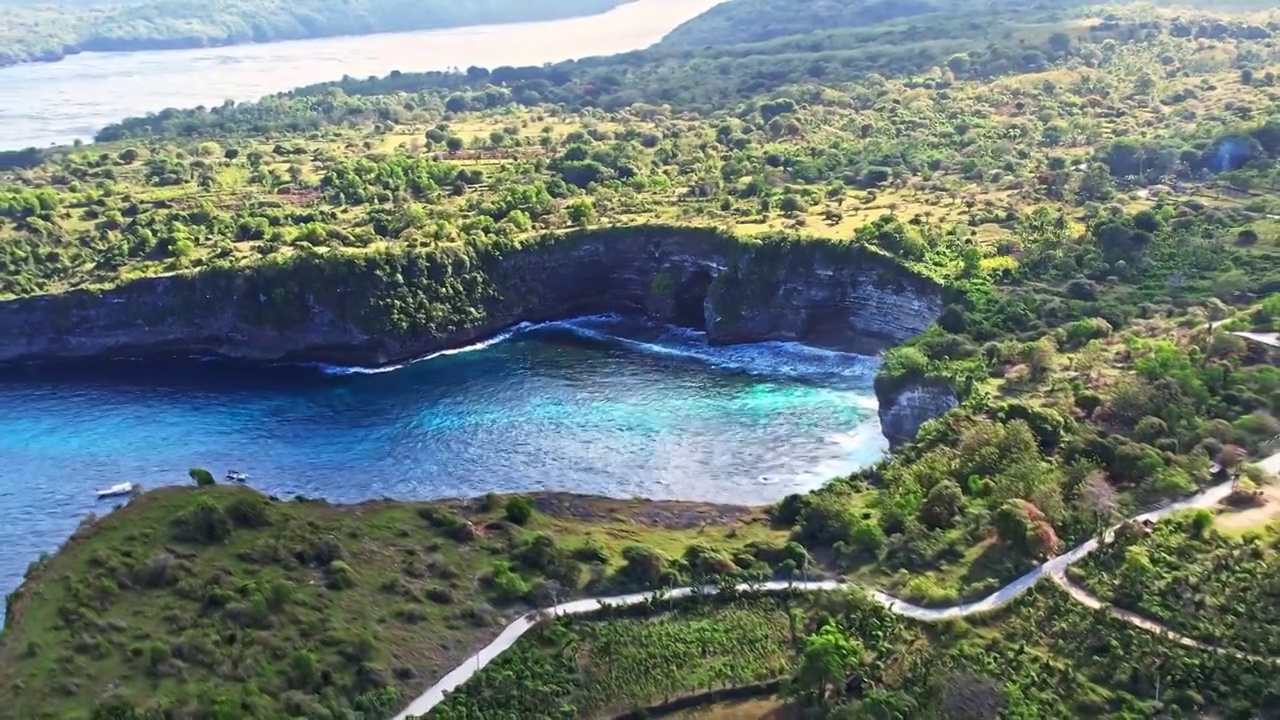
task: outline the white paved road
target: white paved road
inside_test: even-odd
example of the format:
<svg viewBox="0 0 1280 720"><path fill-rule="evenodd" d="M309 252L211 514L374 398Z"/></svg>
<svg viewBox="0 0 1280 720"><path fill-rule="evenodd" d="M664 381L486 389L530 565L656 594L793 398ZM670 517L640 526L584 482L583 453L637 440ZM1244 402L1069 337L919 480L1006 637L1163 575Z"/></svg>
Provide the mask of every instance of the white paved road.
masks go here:
<svg viewBox="0 0 1280 720"><path fill-rule="evenodd" d="M638 604L665 593L658 591L572 601L523 615L507 626L498 638L469 658L417 698L394 719L407 720L424 715L481 669L508 649L543 617L551 615L574 615L594 612L606 606ZM980 601L944 608L924 608L895 598L881 591L869 591L869 595L892 612L921 621L934 622L989 612L1006 605L1048 574L1072 591L1072 596L1090 606L1101 607L1100 603L1065 580L1065 569L1098 548L1098 539L1091 539L1074 549L1048 561ZM1180 510L1215 506L1230 493L1231 483L1224 483L1162 508L1135 516L1133 521L1156 520ZM770 591L796 590L801 591L825 591L862 587L846 581L826 580L805 582L775 581L738 587L744 590L752 589ZM1130 614L1119 616L1144 628L1169 633L1163 628ZM695 589L686 587L667 591L664 596L677 598L692 595ZM1280 469L1280 453L1261 462L1273 472ZM707 586L702 592L714 594L717 588ZM1192 641L1198 647L1208 647Z"/></svg>

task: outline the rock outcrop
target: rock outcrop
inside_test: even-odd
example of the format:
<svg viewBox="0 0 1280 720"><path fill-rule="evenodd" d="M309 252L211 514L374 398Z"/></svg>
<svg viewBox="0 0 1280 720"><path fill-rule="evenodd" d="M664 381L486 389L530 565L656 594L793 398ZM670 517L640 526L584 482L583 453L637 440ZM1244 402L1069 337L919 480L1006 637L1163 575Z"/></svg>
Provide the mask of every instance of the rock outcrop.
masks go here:
<svg viewBox="0 0 1280 720"><path fill-rule="evenodd" d="M920 428L925 422L943 415L958 406L958 399L953 388L941 381L920 379L909 380L892 390L885 390L877 383L878 412L883 434L888 440L891 448L895 448L914 439Z"/></svg>
<svg viewBox="0 0 1280 720"><path fill-rule="evenodd" d="M470 247L303 256L289 262L140 279L103 292L85 290L0 302L0 361L114 356L211 355L233 358L380 365L470 343L523 321L543 321L599 312L642 313L659 320L704 329L713 344L784 339L867 352L897 344L922 332L941 313L941 291L934 283L879 254L861 247L803 240L746 241L713 230L645 227L581 232L532 240L517 248Z"/></svg>

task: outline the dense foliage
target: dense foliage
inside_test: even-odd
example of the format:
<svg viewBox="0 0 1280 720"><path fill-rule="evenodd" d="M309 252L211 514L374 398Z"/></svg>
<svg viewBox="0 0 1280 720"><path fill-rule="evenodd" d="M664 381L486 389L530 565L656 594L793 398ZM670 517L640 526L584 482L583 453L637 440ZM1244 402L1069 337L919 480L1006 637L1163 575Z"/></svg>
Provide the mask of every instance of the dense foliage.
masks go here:
<svg viewBox="0 0 1280 720"><path fill-rule="evenodd" d="M1280 703L1268 663L1247 661L1175 645L1102 613L1081 609L1054 588L1032 591L1006 611L965 624L934 626L903 620L857 593L693 600L668 609L665 603L592 617L557 620L527 636L426 717L435 719L495 717L570 718L603 709L660 707L675 696L705 692L712 683L705 674L713 668L731 669L738 682L764 677L771 671L785 679L783 694L810 717L847 718L949 717L1122 718L1148 715L1160 708L1175 717L1212 713L1222 717L1245 718L1276 711ZM600 672L624 666L631 674L601 686L594 681ZM682 680L671 672L690 666Z"/></svg>
<svg viewBox="0 0 1280 720"><path fill-rule="evenodd" d="M1118 534L1117 540L1080 567L1075 575L1085 587L1115 604L1161 622L1174 629L1209 644L1265 656L1280 656L1280 625L1275 598L1280 591L1280 566L1274 540L1255 533L1243 539L1214 530L1202 515L1192 514L1160 523L1149 533L1134 527Z"/></svg>
<svg viewBox="0 0 1280 720"><path fill-rule="evenodd" d="M287 2L276 0L126 0L106 2L66 0L56 3L41 4L9 0L0 15L0 66L23 62L56 60L73 53L188 48L310 38L542 20L602 12L620 4L621 0L541 0L535 3L506 0L470 0L462 3L439 0L393 0L369 1L310 0Z"/></svg>
<svg viewBox="0 0 1280 720"><path fill-rule="evenodd" d="M1126 99L1178 103L1197 99L1203 88L1152 95L1151 90L1165 81L1212 70L1237 69L1245 63L1265 66L1274 60L1273 28L1251 20L1180 14L1154 15L1117 7L1102 20L1074 16L1064 19L1056 3L975 2L921 22L880 22L857 27L789 35L765 42L714 46L692 51L663 43L643 51L530 67L469 67L464 71L412 73L395 71L383 78L349 78L311 86L254 103L162 112L109 126L98 135L101 141L159 133L182 135L311 128L361 119L399 120L448 102L451 109L497 109L513 102L530 107L552 102L573 109L596 108L614 111L636 106L749 116L764 107L763 122L788 113L772 103L780 98L803 104L834 100L832 89L852 95L837 104L875 112L855 125L866 135L890 119L889 104L908 109L937 91L950 98L968 82L1065 69L1086 71L1083 78L1047 77L1019 89L1056 95L1064 91L1108 105ZM962 136L984 115L968 111L921 135ZM1048 135L1048 146L1072 145L1069 116ZM789 22L750 25L754 28L789 27L792 21L809 30L811 15L786 11ZM812 4L860 18L855 9L864 3L847 0ZM1017 136L1003 135L1029 151L1036 141L1019 122ZM720 6L685 27L699 29L713 13L734 11L741 0ZM906 98L884 86L896 80L917 91ZM1138 83L1137 92L1107 93L1115 84ZM1254 105L1245 102L1232 120L1255 114ZM1168 118L1180 127L1187 123L1179 116ZM1040 117L1039 107L1024 117ZM1266 83L1265 70L1255 79ZM1207 42L1215 51L1200 50Z"/></svg>
<svg viewBox="0 0 1280 720"><path fill-rule="evenodd" d="M520 645L427 717L449 719L515 716L561 718L600 717L714 687L734 686L773 679L791 671L791 654L788 650L789 619L785 609L769 599L679 607L679 612L632 621L612 622L564 620L537 631Z"/></svg>

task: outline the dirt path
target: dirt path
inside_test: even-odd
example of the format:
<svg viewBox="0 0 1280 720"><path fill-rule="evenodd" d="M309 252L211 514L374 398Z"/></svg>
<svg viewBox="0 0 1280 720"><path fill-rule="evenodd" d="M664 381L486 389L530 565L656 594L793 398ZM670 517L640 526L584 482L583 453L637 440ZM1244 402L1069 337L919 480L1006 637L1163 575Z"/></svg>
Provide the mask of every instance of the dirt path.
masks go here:
<svg viewBox="0 0 1280 720"><path fill-rule="evenodd" d="M1280 658L1261 656L1205 643L1172 630L1163 624L1132 612L1114 606L1101 600L1073 582L1063 573L1050 573L1050 578L1070 595L1074 600L1087 607L1094 609L1105 609L1112 616L1147 631L1160 635L1181 645L1215 653L1228 655L1239 658L1276 664L1280 664Z"/></svg>

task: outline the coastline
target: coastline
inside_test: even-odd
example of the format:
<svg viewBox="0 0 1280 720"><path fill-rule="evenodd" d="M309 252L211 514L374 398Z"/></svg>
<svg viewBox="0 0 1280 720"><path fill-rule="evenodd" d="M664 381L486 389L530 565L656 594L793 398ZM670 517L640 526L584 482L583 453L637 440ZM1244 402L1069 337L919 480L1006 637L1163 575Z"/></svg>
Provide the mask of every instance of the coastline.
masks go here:
<svg viewBox="0 0 1280 720"><path fill-rule="evenodd" d="M128 53L210 49L257 45L267 45L312 40L324 40L346 38L368 38L400 35L417 32L454 30L464 28L499 27L509 25L566 20L599 16L643 0L602 0L615 3L598 11L578 12L537 17L525 17L465 24L426 25L368 32L320 32L312 34L276 38L264 41L252 39L181 37L169 39L161 38L121 39L117 47L101 39L91 38L74 42L56 50L48 50L20 58L9 56L0 57L0 73L6 69L29 64L47 64L56 63L78 55L110 55Z"/></svg>

